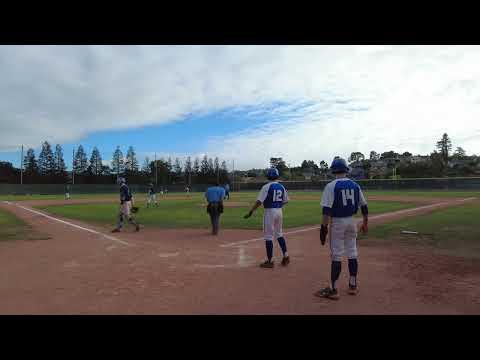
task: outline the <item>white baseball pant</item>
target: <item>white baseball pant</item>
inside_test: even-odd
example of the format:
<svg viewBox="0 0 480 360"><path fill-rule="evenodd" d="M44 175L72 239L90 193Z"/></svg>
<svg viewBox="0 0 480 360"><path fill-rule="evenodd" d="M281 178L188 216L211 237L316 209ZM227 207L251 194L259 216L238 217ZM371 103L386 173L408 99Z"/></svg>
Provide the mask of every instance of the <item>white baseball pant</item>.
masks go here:
<svg viewBox="0 0 480 360"><path fill-rule="evenodd" d="M330 248L332 261L341 261L344 254L349 259L354 259L358 256L356 243L357 235L357 225L355 219L352 217L346 217L342 218L338 217L334 217L331 222L330 229Z"/></svg>
<svg viewBox="0 0 480 360"><path fill-rule="evenodd" d="M156 203L156 194L148 194L147 200L147 204L150 205L152 203Z"/></svg>
<svg viewBox="0 0 480 360"><path fill-rule="evenodd" d="M282 224L283 226L283 215L282 208L264 208L263 228L264 234L264 239L268 241L272 241L279 238L279 237L283 237Z"/></svg>

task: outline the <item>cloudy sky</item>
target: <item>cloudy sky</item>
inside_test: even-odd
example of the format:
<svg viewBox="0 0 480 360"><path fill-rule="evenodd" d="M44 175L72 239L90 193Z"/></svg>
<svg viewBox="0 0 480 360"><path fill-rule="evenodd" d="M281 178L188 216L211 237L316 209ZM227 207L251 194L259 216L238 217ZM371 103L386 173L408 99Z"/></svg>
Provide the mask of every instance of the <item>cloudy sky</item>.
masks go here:
<svg viewBox="0 0 480 360"><path fill-rule="evenodd" d="M433 150L435 142L446 131L456 146L461 146L470 154L480 154L480 46L371 46L0 46L0 159L19 164L19 146L39 148L42 141L62 144L68 161L73 148L82 143L88 154L97 145L107 161L118 144L125 154L129 144L135 148L141 160L148 155L179 157L209 155L235 162L237 168L266 167L271 156L283 157L292 166L306 159L331 161L335 155L347 157L353 150L367 154L372 150L379 152L390 150L426 154Z"/></svg>

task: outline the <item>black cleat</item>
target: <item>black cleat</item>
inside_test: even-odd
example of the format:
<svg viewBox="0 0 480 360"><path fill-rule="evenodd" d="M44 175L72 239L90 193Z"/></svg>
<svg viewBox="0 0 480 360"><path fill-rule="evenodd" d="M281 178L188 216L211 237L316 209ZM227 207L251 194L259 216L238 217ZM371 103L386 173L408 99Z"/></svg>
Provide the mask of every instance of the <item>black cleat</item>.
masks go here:
<svg viewBox="0 0 480 360"><path fill-rule="evenodd" d="M283 266L287 266L290 262L289 256L286 256L285 258L284 256L281 262L282 267Z"/></svg>
<svg viewBox="0 0 480 360"><path fill-rule="evenodd" d="M339 295L337 289L333 289L329 287L327 287L323 289L318 291L314 295L318 297L331 299L333 300L337 300L339 299Z"/></svg>
<svg viewBox="0 0 480 360"><path fill-rule="evenodd" d="M274 263L275 262L271 261L266 260L266 261L260 264L259 266L262 268L272 268L274 267Z"/></svg>

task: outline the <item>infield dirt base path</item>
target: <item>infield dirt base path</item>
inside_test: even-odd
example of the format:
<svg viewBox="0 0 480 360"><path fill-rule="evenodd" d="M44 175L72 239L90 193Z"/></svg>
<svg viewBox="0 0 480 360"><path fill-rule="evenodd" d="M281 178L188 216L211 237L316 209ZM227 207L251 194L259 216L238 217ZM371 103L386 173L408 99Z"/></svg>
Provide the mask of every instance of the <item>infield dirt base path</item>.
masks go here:
<svg viewBox="0 0 480 360"><path fill-rule="evenodd" d="M260 269L257 265L265 256L263 240L241 243L245 240L261 237L261 231L243 230L222 230L217 237L210 236L207 229L143 229L137 234L129 227L125 233L110 234L111 229L70 220L63 220L98 232L92 233L20 208L13 204L0 203L1 206L31 224L33 228L51 236L48 240L0 242L0 314L476 314L480 313L480 261L433 254L431 249L393 245L380 245L359 241L359 281L360 293L356 296L346 295L348 269L344 261L340 283L340 300L334 301L314 297L313 293L329 283L330 263L328 246L321 247L316 230L292 233L286 237L292 264L285 268L280 266L278 245L274 249L277 259L275 269ZM442 200L440 205L422 208L418 210L385 216L371 221L369 226L406 216L415 216L440 208L462 204L457 199ZM101 235L115 236L112 240Z"/></svg>

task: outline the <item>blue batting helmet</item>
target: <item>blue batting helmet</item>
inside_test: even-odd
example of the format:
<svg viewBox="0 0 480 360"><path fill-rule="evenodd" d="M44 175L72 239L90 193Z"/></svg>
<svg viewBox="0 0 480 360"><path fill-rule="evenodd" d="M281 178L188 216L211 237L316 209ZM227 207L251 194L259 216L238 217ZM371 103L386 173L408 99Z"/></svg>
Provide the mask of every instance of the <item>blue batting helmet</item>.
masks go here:
<svg viewBox="0 0 480 360"><path fill-rule="evenodd" d="M117 180L117 184L120 184L118 185L126 183L126 179L122 177L118 177Z"/></svg>
<svg viewBox="0 0 480 360"><path fill-rule="evenodd" d="M275 168L269 168L267 172L267 179L272 180L278 179L279 177L279 173L277 169Z"/></svg>
<svg viewBox="0 0 480 360"><path fill-rule="evenodd" d="M330 169L333 174L340 173L348 173L350 169L349 168L345 160L339 157L336 157L332 162Z"/></svg>

